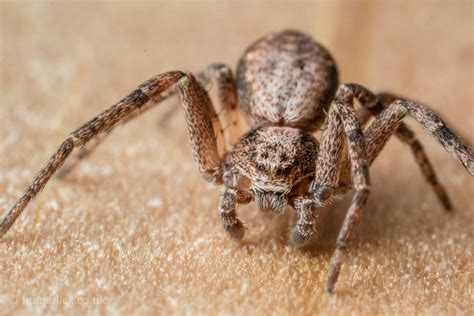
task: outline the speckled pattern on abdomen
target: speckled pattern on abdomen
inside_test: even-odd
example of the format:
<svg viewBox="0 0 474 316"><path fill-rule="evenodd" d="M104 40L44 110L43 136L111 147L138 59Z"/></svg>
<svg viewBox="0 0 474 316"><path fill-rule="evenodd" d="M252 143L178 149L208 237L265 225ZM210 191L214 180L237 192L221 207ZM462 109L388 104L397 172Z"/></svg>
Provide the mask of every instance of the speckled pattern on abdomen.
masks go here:
<svg viewBox="0 0 474 316"><path fill-rule="evenodd" d="M238 65L237 74L239 101L248 123L252 126L268 123L284 126L298 127L310 131L315 130L324 121L324 110L328 109L330 102L333 97L338 84L338 74L335 62L327 50L308 36L296 31L289 30L278 33L272 33L251 45L240 60Z"/></svg>

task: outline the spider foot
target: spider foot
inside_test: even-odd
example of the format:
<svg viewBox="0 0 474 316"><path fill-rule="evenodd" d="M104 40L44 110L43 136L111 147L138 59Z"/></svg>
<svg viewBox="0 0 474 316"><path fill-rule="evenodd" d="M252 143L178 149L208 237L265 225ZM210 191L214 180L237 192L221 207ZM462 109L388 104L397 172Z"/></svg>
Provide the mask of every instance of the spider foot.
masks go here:
<svg viewBox="0 0 474 316"><path fill-rule="evenodd" d="M298 223L300 224L296 224L294 228L290 231L290 240L293 245L297 247L303 247L307 245L313 240L317 233L314 225L305 223L304 224Z"/></svg>
<svg viewBox="0 0 474 316"><path fill-rule="evenodd" d="M223 213L221 216L222 223L225 230L232 239L238 241L242 240L245 234L245 230L246 228L242 222L234 215L236 214Z"/></svg>

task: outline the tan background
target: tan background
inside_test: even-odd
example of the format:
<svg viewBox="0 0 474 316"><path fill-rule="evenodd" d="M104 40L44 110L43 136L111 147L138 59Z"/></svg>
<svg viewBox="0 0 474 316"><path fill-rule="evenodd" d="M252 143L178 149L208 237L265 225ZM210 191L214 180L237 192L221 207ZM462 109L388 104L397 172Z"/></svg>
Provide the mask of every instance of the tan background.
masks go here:
<svg viewBox="0 0 474 316"><path fill-rule="evenodd" d="M182 113L175 115L163 129L157 126L158 117L176 102L170 102L116 131L97 151L64 181L53 180L0 243L0 311L10 314L61 312L216 314L310 314L315 313L350 314L472 313L473 180L445 151L410 120L410 125L415 127L456 206L455 214L445 214L428 185L422 179L408 149L392 140L372 168L373 190L355 240L345 262L334 296L323 291L328 263L341 222L348 205L348 197L320 214L320 236L312 248L302 252L288 244L287 225L295 219L290 212L279 218L262 216L253 203L240 210L249 229L242 245L235 244L223 233L217 211L219 188L207 188L192 161ZM155 74L173 69L198 71L215 60L234 65L247 45L267 32L292 27L308 32L329 48L338 62L342 80L359 82L376 90L391 90L430 104L469 141L473 141L473 2L447 1L431 2L312 2L301 3L267 2L257 4L234 2L216 4L211 2L75 3L1 3L0 166L0 212L10 207L50 155L70 131L131 91L137 84Z"/></svg>

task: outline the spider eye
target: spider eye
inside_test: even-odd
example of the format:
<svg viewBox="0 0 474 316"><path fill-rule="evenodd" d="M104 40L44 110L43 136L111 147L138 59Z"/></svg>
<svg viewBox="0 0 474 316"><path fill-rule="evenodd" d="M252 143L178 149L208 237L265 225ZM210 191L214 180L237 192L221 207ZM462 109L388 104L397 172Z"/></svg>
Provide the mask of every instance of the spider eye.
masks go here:
<svg viewBox="0 0 474 316"><path fill-rule="evenodd" d="M276 175L279 176L285 175L289 174L292 169L292 166L285 166L287 167L278 168L275 172Z"/></svg>
<svg viewBox="0 0 474 316"><path fill-rule="evenodd" d="M258 171L263 172L267 171L266 170L266 167L262 164L257 164L257 166L256 166Z"/></svg>

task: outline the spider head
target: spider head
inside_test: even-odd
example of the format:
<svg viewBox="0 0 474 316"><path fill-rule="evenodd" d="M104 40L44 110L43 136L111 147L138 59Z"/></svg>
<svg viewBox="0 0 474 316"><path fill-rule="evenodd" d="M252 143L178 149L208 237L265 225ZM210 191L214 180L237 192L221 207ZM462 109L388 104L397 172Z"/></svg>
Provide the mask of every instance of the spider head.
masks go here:
<svg viewBox="0 0 474 316"><path fill-rule="evenodd" d="M289 195L300 182L314 175L318 144L315 138L300 129L287 127L264 126L252 130L244 136L236 145L232 153L232 161L240 174L248 179L248 188L253 194L261 210L271 210L277 213L282 212L287 204Z"/></svg>

